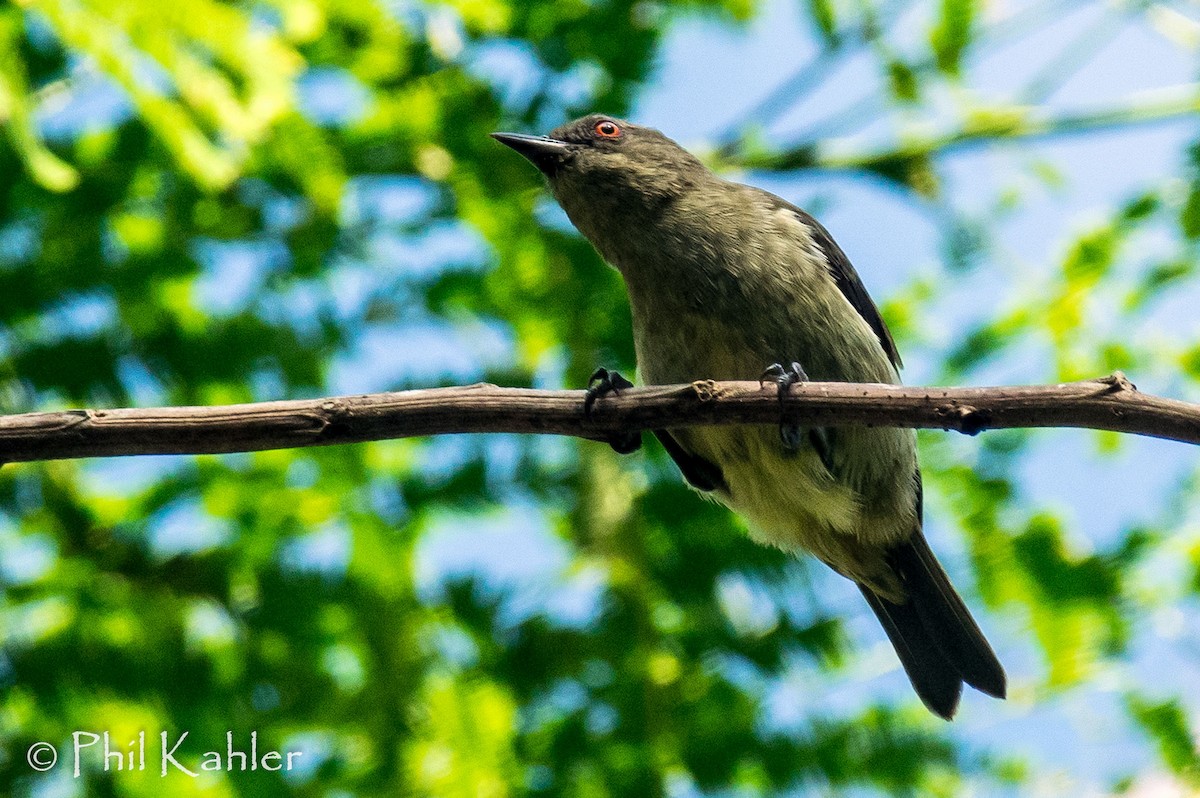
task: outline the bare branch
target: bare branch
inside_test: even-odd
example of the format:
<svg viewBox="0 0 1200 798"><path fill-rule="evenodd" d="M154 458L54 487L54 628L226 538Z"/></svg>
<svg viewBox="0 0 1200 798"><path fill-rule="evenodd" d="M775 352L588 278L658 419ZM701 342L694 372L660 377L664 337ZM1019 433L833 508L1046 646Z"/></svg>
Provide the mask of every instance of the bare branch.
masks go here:
<svg viewBox="0 0 1200 798"><path fill-rule="evenodd" d="M821 49L758 103L716 137L718 156L736 163L744 134L750 127L765 128L776 122L784 113L794 110L803 99L825 84L828 77L867 45L878 42L881 30L894 29L902 16L910 10L911 3L897 1L877 14L884 21L871 20L842 32L842 45ZM981 54L1046 27L1073 12L1080 8L1073 0L1054 0L1017 9L975 36L969 54L976 61ZM872 121L878 117L872 111L883 112L888 101L876 89L804 129L799 148L810 147L812 142L859 127L858 122ZM928 56L909 63L909 67L916 76L924 78L936 74L938 69L935 57ZM1102 19L1111 20L1113 14L1105 13Z"/></svg>
<svg viewBox="0 0 1200 798"><path fill-rule="evenodd" d="M70 411L0 416L0 462L131 455L229 453L457 433L545 433L603 440L621 431L714 424L779 423L781 409L773 384L700 381L687 385L639 387L600 400L590 421L582 413L584 392L501 388L489 384L310 400L281 401L225 406ZM789 422L827 426L861 424L956 430L970 434L986 429L1025 427L1084 427L1200 443L1200 405L1142 394L1119 373L1103 379L1048 386L929 388L870 384L808 383L795 386L784 404L783 415Z"/></svg>
<svg viewBox="0 0 1200 798"><path fill-rule="evenodd" d="M1110 105L1078 112L1056 113L1028 106L991 106L979 109L957 129L942 132L912 131L903 135L897 145L865 149L845 140L823 142L811 140L792 145L778 152L751 153L730 158L727 163L740 167L765 170L790 170L799 168L846 169L868 169L896 161L931 157L989 144L1042 139L1167 122L1193 116L1200 108L1200 99L1193 84L1145 92Z"/></svg>

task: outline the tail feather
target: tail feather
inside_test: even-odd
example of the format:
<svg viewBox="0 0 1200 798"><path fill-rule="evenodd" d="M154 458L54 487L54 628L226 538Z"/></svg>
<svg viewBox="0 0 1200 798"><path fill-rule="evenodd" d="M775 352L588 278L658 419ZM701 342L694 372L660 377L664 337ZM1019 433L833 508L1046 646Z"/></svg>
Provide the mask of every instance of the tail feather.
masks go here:
<svg viewBox="0 0 1200 798"><path fill-rule="evenodd" d="M926 542L923 534L918 533L905 545L895 550L892 557L893 565L904 581L912 604L948 660L955 666L966 683L986 694L1002 699L1006 697L1006 676L998 658Z"/></svg>
<svg viewBox="0 0 1200 798"><path fill-rule="evenodd" d="M887 633L915 690L929 709L942 718L950 719L956 710L963 682L991 696L1004 699L1006 692L1006 676L994 652L928 546L922 533L917 532L912 538L891 551L888 557L906 592L905 603L894 603L876 594L868 586L858 585Z"/></svg>
<svg viewBox="0 0 1200 798"><path fill-rule="evenodd" d="M864 585L859 584L860 589L885 630L915 691L929 710L943 719L950 720L955 713L962 691L962 680L957 670L944 657L911 603L895 604L879 596Z"/></svg>

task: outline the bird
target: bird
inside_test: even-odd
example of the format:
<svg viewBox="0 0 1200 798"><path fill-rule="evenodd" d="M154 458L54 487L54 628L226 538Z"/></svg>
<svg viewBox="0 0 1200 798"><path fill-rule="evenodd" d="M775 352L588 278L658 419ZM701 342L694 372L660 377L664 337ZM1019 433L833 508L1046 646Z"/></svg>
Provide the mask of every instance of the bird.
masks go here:
<svg viewBox="0 0 1200 798"><path fill-rule="evenodd" d="M550 191L575 227L623 277L630 303L638 379L653 386L702 380L776 380L782 398L792 383L804 380L899 384L902 363L894 339L846 254L813 216L770 192L724 179L661 131L605 114L591 114L557 127L547 136L497 132L492 137L523 156L544 175ZM782 423L653 430L690 485L745 517L753 539L792 553L809 553L856 584L885 631L918 697L933 714L950 721L958 708L964 684L998 699L1006 696L1006 675L998 658L927 543L923 528L922 483L913 429L855 426L801 428ZM600 368L587 400L632 383ZM613 447L629 452L641 442L640 434Z"/></svg>

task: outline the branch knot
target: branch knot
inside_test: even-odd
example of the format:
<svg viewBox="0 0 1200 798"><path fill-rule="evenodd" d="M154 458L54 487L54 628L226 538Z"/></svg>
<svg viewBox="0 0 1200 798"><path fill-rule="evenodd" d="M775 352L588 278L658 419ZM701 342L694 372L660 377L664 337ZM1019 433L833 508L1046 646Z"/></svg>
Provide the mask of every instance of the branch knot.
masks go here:
<svg viewBox="0 0 1200 798"><path fill-rule="evenodd" d="M1109 375L1098 379L1097 382L1106 386L1106 393L1137 392L1136 385L1132 383L1122 371L1118 370Z"/></svg>
<svg viewBox="0 0 1200 798"><path fill-rule="evenodd" d="M353 412L346 402L338 399L332 399L321 403L322 423L319 433L320 437L335 439L346 437L352 430L350 420Z"/></svg>
<svg viewBox="0 0 1200 798"><path fill-rule="evenodd" d="M948 407L939 408L937 412L946 422L946 428L956 429L962 433L973 437L983 430L992 427L992 413L988 410L965 404L955 404Z"/></svg>
<svg viewBox="0 0 1200 798"><path fill-rule="evenodd" d="M714 401L724 393L716 381L710 380L700 380L692 382L691 386L699 402L706 403Z"/></svg>

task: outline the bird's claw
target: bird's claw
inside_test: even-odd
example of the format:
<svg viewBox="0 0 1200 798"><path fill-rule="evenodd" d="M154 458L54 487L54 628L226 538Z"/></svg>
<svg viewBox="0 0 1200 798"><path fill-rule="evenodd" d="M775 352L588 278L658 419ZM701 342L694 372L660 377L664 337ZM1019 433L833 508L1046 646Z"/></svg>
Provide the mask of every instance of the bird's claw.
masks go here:
<svg viewBox="0 0 1200 798"><path fill-rule="evenodd" d="M792 362L789 369L779 363L775 363L767 367L759 377L760 387L769 380L774 381L780 390L780 401L782 402L791 386L795 384L809 381L809 377L798 362Z"/></svg>
<svg viewBox="0 0 1200 798"><path fill-rule="evenodd" d="M591 421L594 403L607 394L619 395L621 390L634 387L632 383L616 371L600 367L589 378L584 401L584 418ZM641 432L625 432L615 434L607 440L610 445L618 454L630 454L641 447Z"/></svg>
<svg viewBox="0 0 1200 798"><path fill-rule="evenodd" d="M778 363L772 364L763 371L759 379L760 387L770 380L776 383L778 391L778 397L781 407L781 419L779 429L780 439L787 452L797 452L805 436L802 430L798 425L785 423L782 418L782 406L792 386L795 384L810 381L802 366L797 362L791 362L789 369Z"/></svg>

